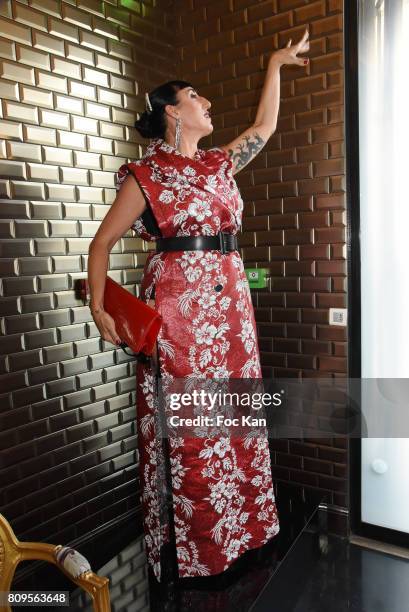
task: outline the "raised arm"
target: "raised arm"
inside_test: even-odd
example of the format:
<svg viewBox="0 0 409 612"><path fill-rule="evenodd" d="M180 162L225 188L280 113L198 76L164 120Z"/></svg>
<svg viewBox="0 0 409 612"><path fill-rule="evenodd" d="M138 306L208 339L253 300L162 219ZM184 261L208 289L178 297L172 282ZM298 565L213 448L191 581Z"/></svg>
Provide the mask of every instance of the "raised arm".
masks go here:
<svg viewBox="0 0 409 612"><path fill-rule="evenodd" d="M103 220L95 236L90 245L88 263L88 279L90 291L90 309L95 322L103 339L117 345L121 340L116 332L113 319L103 308L103 299L110 251L117 241L131 226L134 222L144 211L146 207L144 196L135 178L130 174L125 180L109 211Z"/></svg>
<svg viewBox="0 0 409 612"><path fill-rule="evenodd" d="M232 161L232 174L234 175L242 169L259 153L275 130L275 128L268 128L268 126L254 124L254 125L244 131L243 133L228 144L220 147L227 152Z"/></svg>
<svg viewBox="0 0 409 612"><path fill-rule="evenodd" d="M297 57L297 53L309 50L308 35L307 28L300 42L291 47L291 38L287 43L286 47L275 52L270 56L265 80L260 99L255 120L253 125L228 144L221 147L227 152L233 163L232 173L235 174L243 168L259 153L276 129L280 100L280 69L282 65L289 64L304 65L308 64L308 59Z"/></svg>

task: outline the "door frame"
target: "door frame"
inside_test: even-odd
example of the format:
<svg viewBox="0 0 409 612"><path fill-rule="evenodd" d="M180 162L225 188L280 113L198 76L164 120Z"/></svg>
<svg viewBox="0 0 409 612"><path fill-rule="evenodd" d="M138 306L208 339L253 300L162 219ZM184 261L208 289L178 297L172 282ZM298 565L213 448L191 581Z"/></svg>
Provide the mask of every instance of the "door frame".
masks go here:
<svg viewBox="0 0 409 612"><path fill-rule="evenodd" d="M347 219L347 272L348 312L354 315L348 317L348 377L360 379L362 374L361 327L361 257L360 228L359 137L359 123L358 56L359 1L352 2L345 0L344 5L345 90L345 135ZM350 533L364 537L403 547L409 547L409 534L395 530L363 522L361 513L362 491L361 464L362 460L362 439L350 437L348 442L349 452L349 488L348 492L350 519Z"/></svg>

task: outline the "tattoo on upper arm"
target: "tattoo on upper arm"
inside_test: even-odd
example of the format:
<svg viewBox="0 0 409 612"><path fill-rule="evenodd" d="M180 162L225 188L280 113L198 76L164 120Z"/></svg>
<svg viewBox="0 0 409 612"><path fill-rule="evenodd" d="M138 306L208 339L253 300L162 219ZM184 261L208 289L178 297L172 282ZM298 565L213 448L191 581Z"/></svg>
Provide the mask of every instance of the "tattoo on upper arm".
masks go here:
<svg viewBox="0 0 409 612"><path fill-rule="evenodd" d="M266 143L256 131L249 135L245 135L233 149L229 149L228 153L233 163L234 172L236 173L249 163L260 151Z"/></svg>

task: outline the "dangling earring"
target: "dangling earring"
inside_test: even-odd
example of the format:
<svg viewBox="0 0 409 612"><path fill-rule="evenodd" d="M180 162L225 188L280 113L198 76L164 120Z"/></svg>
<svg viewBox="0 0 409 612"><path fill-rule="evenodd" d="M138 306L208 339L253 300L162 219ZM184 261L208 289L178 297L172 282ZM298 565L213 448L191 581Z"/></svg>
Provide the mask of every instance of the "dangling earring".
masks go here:
<svg viewBox="0 0 409 612"><path fill-rule="evenodd" d="M181 119L178 117L176 120L176 127L175 144L175 148L178 149L180 144L181 132Z"/></svg>

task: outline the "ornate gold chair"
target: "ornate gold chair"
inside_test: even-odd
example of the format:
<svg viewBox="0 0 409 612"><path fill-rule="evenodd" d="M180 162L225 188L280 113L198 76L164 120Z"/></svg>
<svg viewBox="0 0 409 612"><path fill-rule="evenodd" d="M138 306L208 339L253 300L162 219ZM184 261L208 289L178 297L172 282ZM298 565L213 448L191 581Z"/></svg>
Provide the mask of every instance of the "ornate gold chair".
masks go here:
<svg viewBox="0 0 409 612"><path fill-rule="evenodd" d="M54 564L71 580L86 591L92 599L94 612L111 612L109 589L109 578L101 577L92 572L89 562L85 558L72 548L37 542L20 542L16 537L11 526L0 512L0 592L6 592L10 590L16 567L20 561L33 560L42 560ZM0 602L0 612L10 612L13 608Z"/></svg>

